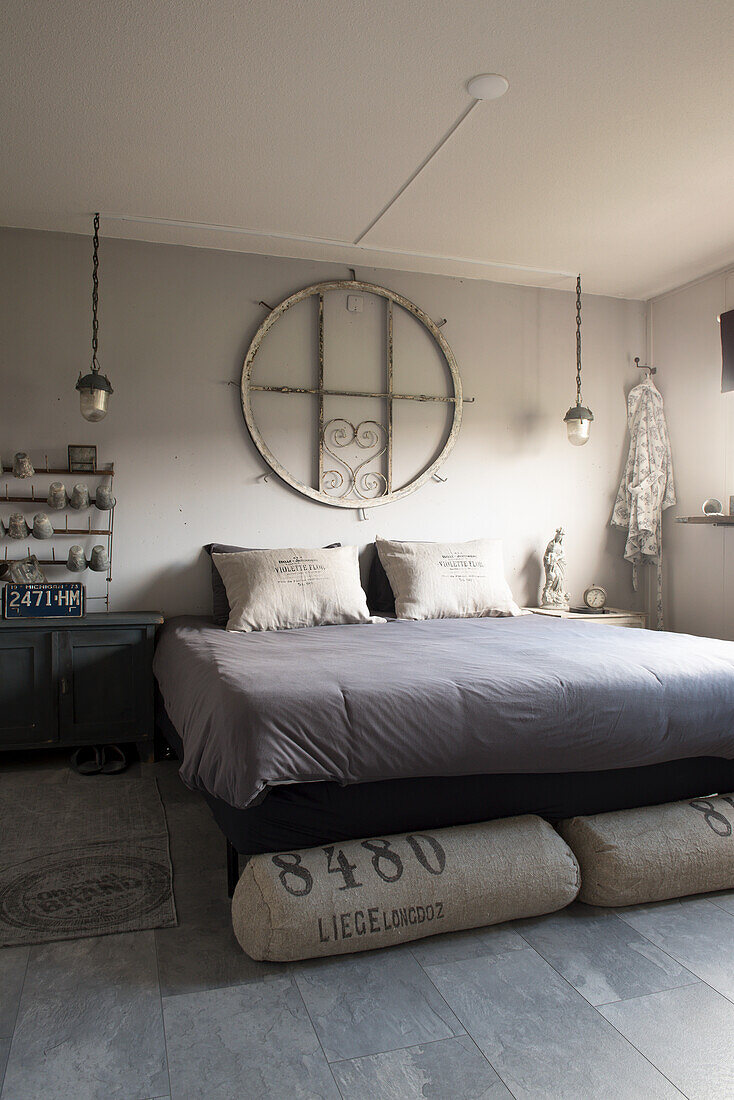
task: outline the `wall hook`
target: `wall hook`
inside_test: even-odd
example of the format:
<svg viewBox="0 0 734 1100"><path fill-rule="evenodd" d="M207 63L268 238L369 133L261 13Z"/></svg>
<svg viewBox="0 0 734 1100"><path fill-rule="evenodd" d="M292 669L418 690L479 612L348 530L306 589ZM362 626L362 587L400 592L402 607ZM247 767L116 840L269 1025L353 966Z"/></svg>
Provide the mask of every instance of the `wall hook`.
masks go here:
<svg viewBox="0 0 734 1100"><path fill-rule="evenodd" d="M263 307L267 309L268 311L272 312L273 309L274 308L264 301L261 300L258 304Z"/></svg>
<svg viewBox="0 0 734 1100"><path fill-rule="evenodd" d="M634 362L637 369L641 369L647 371L649 377L657 373L657 368L646 365L641 363L639 357L635 357Z"/></svg>
<svg viewBox="0 0 734 1100"><path fill-rule="evenodd" d="M349 269L351 277L351 280L356 282L356 273L354 268L350 267Z"/></svg>
<svg viewBox="0 0 734 1100"><path fill-rule="evenodd" d="M364 508L358 508L358 517L360 521L366 521L368 517Z"/></svg>
<svg viewBox="0 0 734 1100"><path fill-rule="evenodd" d="M448 479L439 475L439 474L434 472L432 476L433 480L440 483L446 483Z"/></svg>
<svg viewBox="0 0 734 1100"><path fill-rule="evenodd" d="M436 322L435 323L436 327L440 329L441 328L447 323L447 318L443 318Z"/></svg>

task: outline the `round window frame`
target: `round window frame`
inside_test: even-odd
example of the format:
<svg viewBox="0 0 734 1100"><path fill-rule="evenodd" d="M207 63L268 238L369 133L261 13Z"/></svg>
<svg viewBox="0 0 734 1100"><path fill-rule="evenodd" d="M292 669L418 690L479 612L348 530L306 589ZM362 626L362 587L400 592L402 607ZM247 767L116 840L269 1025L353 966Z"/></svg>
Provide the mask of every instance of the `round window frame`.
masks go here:
<svg viewBox="0 0 734 1100"><path fill-rule="evenodd" d="M378 285L356 280L332 280L309 285L281 301L262 322L250 344L243 364L241 376L241 403L247 429L256 448L271 470L290 487L314 501L335 507L361 509L380 506L402 499L418 490L437 472L454 447L461 427L463 408L463 388L455 356L439 328L422 309L399 293ZM251 402L251 377L256 357L266 335L276 322L293 306L304 300L334 290L348 291L372 294L392 302L405 310L424 326L437 344L447 368L453 392L446 400L454 406L451 428L444 444L437 456L415 477L398 489L374 498L344 500L330 495L297 479L282 465L269 448L255 420Z"/></svg>

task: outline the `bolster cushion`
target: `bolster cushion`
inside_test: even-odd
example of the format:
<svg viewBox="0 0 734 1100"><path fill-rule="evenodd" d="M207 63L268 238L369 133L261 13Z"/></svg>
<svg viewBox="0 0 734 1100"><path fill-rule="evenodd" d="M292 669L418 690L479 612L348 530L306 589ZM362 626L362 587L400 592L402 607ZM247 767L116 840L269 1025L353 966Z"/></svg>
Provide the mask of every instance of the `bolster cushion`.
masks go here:
<svg viewBox="0 0 734 1100"><path fill-rule="evenodd" d="M594 905L619 906L656 901L698 893L734 888L734 794L698 798L661 805L568 819L558 825L559 830L577 858L581 868L580 900Z"/></svg>
<svg viewBox="0 0 734 1100"><path fill-rule="evenodd" d="M539 817L529 815L479 824L347 842L291 852L254 856L249 860L238 883L232 903L233 928L245 953L258 960L285 961L361 951L409 941L441 933L493 924L512 919L539 915L562 908L577 897L580 873L575 858L554 829Z"/></svg>

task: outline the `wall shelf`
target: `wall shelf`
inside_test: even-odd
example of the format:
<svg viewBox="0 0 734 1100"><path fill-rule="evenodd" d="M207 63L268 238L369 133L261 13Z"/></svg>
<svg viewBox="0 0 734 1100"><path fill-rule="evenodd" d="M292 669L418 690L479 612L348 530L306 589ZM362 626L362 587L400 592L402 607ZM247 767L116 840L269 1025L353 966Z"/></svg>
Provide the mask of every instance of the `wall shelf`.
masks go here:
<svg viewBox="0 0 734 1100"><path fill-rule="evenodd" d="M105 577L105 591L103 595L86 595L86 601L100 600L108 610L112 568L115 503L109 508L97 508L93 486L89 505L83 509L73 509L67 495L64 509L56 509L49 504L47 490L37 493L33 478L63 477L67 484L78 481L84 483L92 479L98 482L97 487L105 482L110 489L115 474L114 463L85 470L49 466L48 455L42 465L34 465L34 473L31 478L17 479L7 464L0 465L0 479L5 480L4 493L0 491L0 505L29 505L49 516L53 527L53 535L47 539L35 539L30 529L26 537L19 539L10 538L5 530L0 551L0 580L8 580L8 563L25 554L28 558L43 551L51 557L36 558L38 565L44 568L67 570L67 557L65 552L58 557L50 540L71 537L83 540L97 538L106 541L107 563L104 570L92 570L88 560L86 568L91 570L90 576ZM74 579L81 579L82 570L70 570ZM55 526L61 519L60 512L66 512L63 526ZM16 481L15 492L10 493L10 480ZM7 529L7 517L2 515L3 527ZM69 518L78 526L69 526ZM94 523L107 524L97 528ZM17 492L22 487L26 492ZM89 554L85 551L85 561ZM83 526L86 517L87 527Z"/></svg>
<svg viewBox="0 0 734 1100"><path fill-rule="evenodd" d="M36 558L37 564L44 567L59 567L67 569L67 558L61 558L57 559L54 557L49 559ZM103 571L93 570L87 565L86 569L89 569L92 574L98 573L101 575L108 572L107 566ZM86 600L106 599L106 596L93 596L85 595ZM74 572L76 579L81 579L82 575L85 570L80 570Z"/></svg>
<svg viewBox="0 0 734 1100"><path fill-rule="evenodd" d="M33 476L48 475L71 475L95 477L100 477L105 476L114 477L115 472L113 464L106 468L85 469L53 468L49 468L47 465L35 467ZM4 465L1 476L8 477L15 477L12 470L12 464ZM16 478L16 480L30 480L29 478L23 479Z"/></svg>
<svg viewBox="0 0 734 1100"><path fill-rule="evenodd" d="M82 476L87 475L91 477L96 476L107 476L114 477L114 468L112 464L109 468L99 468L87 470L72 470L68 468L56 468L40 467L35 469L35 475L63 475L65 474Z"/></svg>
<svg viewBox="0 0 734 1100"><path fill-rule="evenodd" d="M76 528L62 527L53 529L53 535L48 538L59 536L83 536L94 535L109 536L113 533L111 529L83 528ZM48 541L45 539L37 539L29 530L29 537L36 539L37 542ZM26 540L24 539L12 539L8 535L11 544L14 542L18 543Z"/></svg>
<svg viewBox="0 0 734 1100"><path fill-rule="evenodd" d="M676 517L675 523L690 524L700 524L712 526L734 526L734 516L722 515L699 515L688 517Z"/></svg>
<svg viewBox="0 0 734 1100"><path fill-rule="evenodd" d="M29 495L19 495L11 496L6 493L4 496L0 496L0 504L11 503L23 503L32 504L38 506L50 507L48 503L47 495L35 496L33 492ZM92 498L89 505L84 509L77 509L81 511L96 507L96 505ZM70 507L69 504L64 507Z"/></svg>

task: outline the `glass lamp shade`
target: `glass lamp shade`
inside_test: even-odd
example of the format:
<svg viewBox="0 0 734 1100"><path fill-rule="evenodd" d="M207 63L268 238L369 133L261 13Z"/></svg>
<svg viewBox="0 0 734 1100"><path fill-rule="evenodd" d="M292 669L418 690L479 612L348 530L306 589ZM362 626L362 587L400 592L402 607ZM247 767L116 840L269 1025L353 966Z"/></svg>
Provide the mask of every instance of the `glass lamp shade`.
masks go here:
<svg viewBox="0 0 734 1100"><path fill-rule="evenodd" d="M84 376L80 376L75 388L80 392L80 411L85 420L95 422L104 418L107 414L109 396L113 391L108 378L96 371Z"/></svg>
<svg viewBox="0 0 734 1100"><path fill-rule="evenodd" d="M590 431L590 425L594 418L591 410L577 403L577 406L570 408L564 418L566 424L568 441L574 446L583 446L588 442Z"/></svg>

